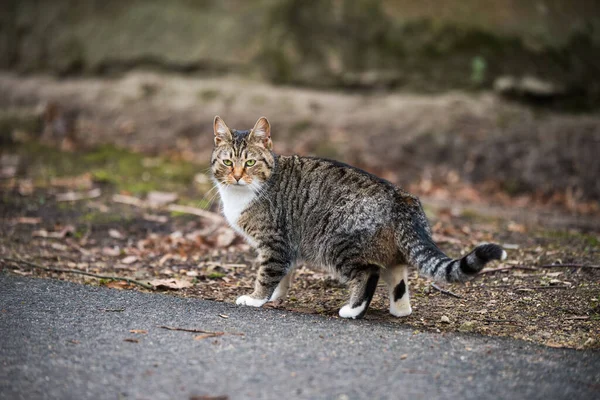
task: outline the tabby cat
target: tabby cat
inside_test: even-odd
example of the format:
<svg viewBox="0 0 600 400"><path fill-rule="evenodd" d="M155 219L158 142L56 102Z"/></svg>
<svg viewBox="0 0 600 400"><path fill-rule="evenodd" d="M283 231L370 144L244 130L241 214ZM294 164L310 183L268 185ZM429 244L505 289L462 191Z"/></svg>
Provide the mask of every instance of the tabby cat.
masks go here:
<svg viewBox="0 0 600 400"><path fill-rule="evenodd" d="M298 260L324 267L338 279L349 286L350 299L339 311L340 316L346 318L361 318L365 315L381 275L389 289L390 313L395 316L407 316L412 312L409 300L407 265L415 266L422 273L440 281L463 281L479 272L488 261L505 259L506 252L497 244L481 244L461 259L454 260L445 255L432 240L430 227L418 198L384 180L357 168L335 161L320 158L277 155L273 153L269 121L262 116L251 130L231 130L218 115L214 120L214 148L211 159L211 168L222 202L224 215L231 226L258 250L260 266L253 293L238 298L236 304L258 307L287 295L291 272Z"/></svg>

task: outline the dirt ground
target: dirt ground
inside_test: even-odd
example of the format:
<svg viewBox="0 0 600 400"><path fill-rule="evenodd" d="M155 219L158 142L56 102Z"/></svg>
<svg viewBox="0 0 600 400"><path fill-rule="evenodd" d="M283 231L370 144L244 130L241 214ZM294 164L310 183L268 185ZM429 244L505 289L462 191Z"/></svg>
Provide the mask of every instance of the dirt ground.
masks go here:
<svg viewBox="0 0 600 400"><path fill-rule="evenodd" d="M256 269L253 251L226 226L218 214L218 203L204 169L178 157L152 156L106 146L70 152L64 152L33 142L3 148L0 208L0 269L5 273L54 278L127 290L147 290L135 283L38 269L17 260L25 260L39 266L82 271L94 274L130 278L175 295L233 302L237 296L251 292ZM555 347L600 348L600 233L597 216L575 217L564 208L552 214L559 223L555 225L541 217L549 210L510 196L505 200L511 207L485 208L493 200L471 186L455 183L457 191L464 192L461 198L473 200L460 208L447 201L452 186L440 187L421 179L411 187L419 194L427 194L425 204L438 243L451 256L460 256L480 242L493 241L504 245L510 257L504 262L491 265L472 281L465 284L438 285L439 290L412 271L410 285L413 315L398 319L389 316L386 289L381 283L366 318L412 326L414 331L469 332L517 338ZM347 296L347 290L315 268L303 265L297 268L288 298L269 307L336 317Z"/></svg>

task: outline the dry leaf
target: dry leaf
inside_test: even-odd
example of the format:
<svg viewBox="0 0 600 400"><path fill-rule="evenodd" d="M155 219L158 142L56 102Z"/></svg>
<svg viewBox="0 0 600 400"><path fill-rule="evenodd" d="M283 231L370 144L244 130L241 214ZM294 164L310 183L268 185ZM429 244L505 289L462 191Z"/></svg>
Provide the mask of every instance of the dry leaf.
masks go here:
<svg viewBox="0 0 600 400"><path fill-rule="evenodd" d="M219 317L226 319L230 317L229 316L224 314L219 314Z"/></svg>
<svg viewBox="0 0 600 400"><path fill-rule="evenodd" d="M148 283L158 289L163 289L178 290L186 288L193 286L192 283L184 280L174 279L156 279L148 282Z"/></svg>
<svg viewBox="0 0 600 400"><path fill-rule="evenodd" d="M131 338L128 338L124 339L124 341L134 343L139 343L139 340L137 339Z"/></svg>
<svg viewBox="0 0 600 400"><path fill-rule="evenodd" d="M129 331L130 333L139 334L147 334L147 330L135 329L133 329Z"/></svg>
<svg viewBox="0 0 600 400"><path fill-rule="evenodd" d="M217 332L213 333L210 333L198 335L194 337L194 340L200 340L208 338L216 337L224 335L224 332Z"/></svg>
<svg viewBox="0 0 600 400"><path fill-rule="evenodd" d="M400 357L401 360L405 360L408 356L407 354L402 354Z"/></svg>
<svg viewBox="0 0 600 400"><path fill-rule="evenodd" d="M75 228L71 225L68 225L59 231L51 232L49 232L43 229L32 232L32 237L62 238L66 237L69 233L71 233L75 232Z"/></svg>
<svg viewBox="0 0 600 400"><path fill-rule="evenodd" d="M171 192L150 191L147 197L147 202L150 207L161 207L176 201L178 197L177 193Z"/></svg>
<svg viewBox="0 0 600 400"><path fill-rule="evenodd" d="M512 232L525 233L526 229L526 228L524 225L516 223L512 221L508 224L508 225L507 229Z"/></svg>
<svg viewBox="0 0 600 400"><path fill-rule="evenodd" d="M58 186L70 188L87 189L91 189L92 185L91 173L87 173L79 176L71 177L51 178L50 183L53 186Z"/></svg>
<svg viewBox="0 0 600 400"><path fill-rule="evenodd" d="M115 280L117 281L111 281L104 284L105 287L116 289L126 289L131 287L131 286L128 282L119 280Z"/></svg>
<svg viewBox="0 0 600 400"><path fill-rule="evenodd" d="M144 214L143 217L145 220L153 222L164 223L168 222L168 217L162 215L150 214Z"/></svg>
<svg viewBox="0 0 600 400"><path fill-rule="evenodd" d="M32 180L28 179L23 179L18 181L18 190L19 194L23 196L27 196L32 194L34 190L34 186Z"/></svg>
<svg viewBox="0 0 600 400"><path fill-rule="evenodd" d="M138 258L135 256L131 255L126 257L119 261L122 263L128 265L132 264L138 261Z"/></svg>
<svg viewBox="0 0 600 400"><path fill-rule="evenodd" d="M65 251L69 248L67 246L59 243L51 243L51 247L56 250L61 251Z"/></svg>
<svg viewBox="0 0 600 400"><path fill-rule="evenodd" d="M75 201L96 198L101 196L101 190L98 188L85 192L69 192L56 195L56 201L60 202L67 201Z"/></svg>
<svg viewBox="0 0 600 400"><path fill-rule="evenodd" d="M33 217L19 217L16 221L17 224L28 224L33 225L38 224L41 222L41 218Z"/></svg>
<svg viewBox="0 0 600 400"><path fill-rule="evenodd" d="M110 229L108 232L109 236L116 239L123 239L124 237L118 230L114 229Z"/></svg>
<svg viewBox="0 0 600 400"><path fill-rule="evenodd" d="M144 207L145 203L142 200L135 197L131 196L116 194L112 196L112 201L115 202L134 206L139 207Z"/></svg>
<svg viewBox="0 0 600 400"><path fill-rule="evenodd" d="M215 246L223 248L228 246L232 244L236 237L235 232L231 229L224 227L222 227L217 230L215 237L216 236L214 240Z"/></svg>
<svg viewBox="0 0 600 400"><path fill-rule="evenodd" d="M115 257L120 255L121 253L120 247L116 246L112 248L108 247L104 247L102 250L102 254L109 256Z"/></svg>

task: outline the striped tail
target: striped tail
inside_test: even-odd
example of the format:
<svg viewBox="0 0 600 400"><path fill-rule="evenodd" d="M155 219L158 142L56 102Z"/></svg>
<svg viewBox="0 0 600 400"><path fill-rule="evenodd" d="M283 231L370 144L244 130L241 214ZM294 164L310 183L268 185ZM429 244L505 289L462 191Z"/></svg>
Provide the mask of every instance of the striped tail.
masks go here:
<svg viewBox="0 0 600 400"><path fill-rule="evenodd" d="M496 244L482 244L476 247L468 254L460 259L452 259L442 252L433 241L427 231L422 228L412 232L402 242L409 263L417 267L421 274L428 276L438 281L454 282L457 281L465 281L476 274L483 269L488 262L494 260L505 260L507 255L504 249Z"/></svg>

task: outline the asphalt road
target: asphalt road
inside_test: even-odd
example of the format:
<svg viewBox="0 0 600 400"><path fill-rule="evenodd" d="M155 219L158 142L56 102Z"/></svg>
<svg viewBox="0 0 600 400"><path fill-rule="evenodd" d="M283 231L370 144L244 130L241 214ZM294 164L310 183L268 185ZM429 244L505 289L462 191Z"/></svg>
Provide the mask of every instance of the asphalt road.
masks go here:
<svg viewBox="0 0 600 400"><path fill-rule="evenodd" d="M553 349L507 339L458 334L415 333L408 327L366 321L351 321L266 309L255 309L195 299L185 299L163 294L150 294L85 286L58 281L17 277L0 274L0 399L201 399L205 396L227 396L231 399L320 399L497 399L600 399L600 352ZM230 335L194 340L198 333L164 330L158 325L240 333L244 336ZM147 334L131 334L129 330L147 330Z"/></svg>

